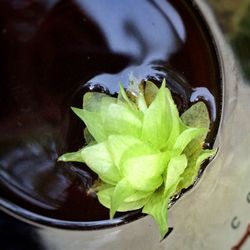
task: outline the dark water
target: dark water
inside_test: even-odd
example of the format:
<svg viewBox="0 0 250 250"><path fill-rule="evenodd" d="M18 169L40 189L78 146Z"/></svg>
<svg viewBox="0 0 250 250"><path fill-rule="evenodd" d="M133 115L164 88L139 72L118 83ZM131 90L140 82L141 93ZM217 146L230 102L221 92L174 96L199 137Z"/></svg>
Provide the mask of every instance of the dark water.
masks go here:
<svg viewBox="0 0 250 250"><path fill-rule="evenodd" d="M0 188L1 196L33 212L53 218L76 221L88 221L108 219L108 210L101 206L94 195L86 195L86 191L93 183L96 178L95 174L89 171L83 164L67 163L57 163L58 156L66 152L78 150L84 144L82 133L83 125L70 109L71 106L81 106L83 94L87 91L104 91L113 95L118 91L120 82L127 86L128 78L131 73L139 79L150 79L158 83L165 77L181 112L188 108L192 102L202 99L208 104L212 120L212 125L208 143L212 143L218 128L221 101L220 78L216 56L206 29L187 5L188 1L142 0L133 0L119 1L113 0L93 1L53 0L49 1L1 0L0 5L0 166Z"/></svg>

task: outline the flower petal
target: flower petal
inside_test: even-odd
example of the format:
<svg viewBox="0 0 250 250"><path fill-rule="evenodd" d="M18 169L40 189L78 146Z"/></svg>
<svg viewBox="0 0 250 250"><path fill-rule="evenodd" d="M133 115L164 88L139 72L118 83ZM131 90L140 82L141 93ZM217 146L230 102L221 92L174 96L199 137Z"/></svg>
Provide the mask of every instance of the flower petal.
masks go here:
<svg viewBox="0 0 250 250"><path fill-rule="evenodd" d="M122 202L117 210L118 212L122 212L140 209L141 208L146 204L149 198L149 195L143 198L139 199L136 199L132 201L126 201ZM110 209L111 207L111 199L114 192L115 187L114 186L110 186L98 192L97 194L99 202L104 206Z"/></svg>
<svg viewBox="0 0 250 250"><path fill-rule="evenodd" d="M112 219L115 213L127 197L131 196L135 191L134 189L125 178L118 182L118 183L115 187L111 199L110 217Z"/></svg>
<svg viewBox="0 0 250 250"><path fill-rule="evenodd" d="M102 110L100 109L106 108L109 104L114 103L116 103L116 98L111 97L103 93L93 92L86 92L83 98L83 109L90 112L98 112Z"/></svg>
<svg viewBox="0 0 250 250"><path fill-rule="evenodd" d="M150 143L156 148L160 149L166 146L166 142L173 143L175 138L179 133L179 122L178 111L172 99L170 91L165 87L165 81L163 81L162 85L155 98L145 113L144 118L142 130L142 139Z"/></svg>
<svg viewBox="0 0 250 250"><path fill-rule="evenodd" d="M128 107L123 105L115 104L110 104L106 112L102 112L103 125L105 128L106 133L109 135L113 134L130 135L137 137L140 137L141 133L142 123L142 114L139 112L133 111Z"/></svg>
<svg viewBox="0 0 250 250"><path fill-rule="evenodd" d="M87 127L89 132L94 138L97 142L103 142L107 137L105 129L103 125L101 113L97 112L91 112L81 109L76 108L72 108L72 109L76 115L78 115L83 122L84 122Z"/></svg>
<svg viewBox="0 0 250 250"><path fill-rule="evenodd" d="M154 83L150 81L146 81L146 83L144 93L146 102L148 106L152 103L156 96L159 90L159 89Z"/></svg>
<svg viewBox="0 0 250 250"><path fill-rule="evenodd" d="M66 153L62 155L58 158L58 161L63 161L67 162L71 161L76 162L84 162L84 160L81 153L82 152L82 148L81 150L74 152Z"/></svg>
<svg viewBox="0 0 250 250"><path fill-rule="evenodd" d="M130 108L132 110L137 110L137 107L135 103L129 99L122 85L120 83L120 88L117 100L118 105L120 103L127 104Z"/></svg>
<svg viewBox="0 0 250 250"><path fill-rule="evenodd" d="M188 161L187 160L186 156L184 154L182 155L176 156L172 158L169 162L166 174L165 181L164 193L166 197L169 197L174 194L170 192L174 191L173 190L173 187L176 187L178 183L179 183L181 179L181 175L184 171L187 166Z"/></svg>
<svg viewBox="0 0 250 250"><path fill-rule="evenodd" d="M161 174L162 174L166 165L166 157L164 153L156 153L158 154L144 155L127 159L122 166L121 170L123 175L128 181L133 188L137 190L148 192L156 190L162 183L163 181Z"/></svg>
<svg viewBox="0 0 250 250"><path fill-rule="evenodd" d="M145 205L142 211L144 213L151 215L154 219L158 225L160 229L161 239L164 237L168 230L168 209L167 211L169 201L168 197L164 197L163 191L161 189L153 194L149 200Z"/></svg>
<svg viewBox="0 0 250 250"><path fill-rule="evenodd" d="M178 191L179 191L192 185L197 177L202 162L210 157L214 156L217 151L218 150L200 150L193 154L188 160L188 164L185 170L181 176L182 179L181 180L178 186Z"/></svg>
<svg viewBox="0 0 250 250"><path fill-rule="evenodd" d="M110 137L109 135L107 142L108 148L109 150L115 165L118 169L120 169L121 161L121 159L125 152L135 145L139 144L143 144L144 143L137 138L129 135L111 135Z"/></svg>
<svg viewBox="0 0 250 250"><path fill-rule="evenodd" d="M177 138L175 143L173 147L173 149L176 153L177 154L181 154L188 144L194 139L198 137L201 137L207 134L207 129L203 128L189 128L185 130L184 130Z"/></svg>
<svg viewBox="0 0 250 250"><path fill-rule="evenodd" d="M96 173L97 173L101 180L102 180L107 183L112 184L116 184L121 178L121 177L118 170L113 163L113 161L107 148L107 144L104 142L92 146L86 147L81 151L82 158L83 158L85 163L87 164L90 169Z"/></svg>
<svg viewBox="0 0 250 250"><path fill-rule="evenodd" d="M191 106L188 110L184 112L181 116L182 121L189 127L204 128L208 131L210 126L210 120L209 113L207 107L205 103L200 101ZM204 141L206 137L206 134L203 134L200 139L200 141Z"/></svg>

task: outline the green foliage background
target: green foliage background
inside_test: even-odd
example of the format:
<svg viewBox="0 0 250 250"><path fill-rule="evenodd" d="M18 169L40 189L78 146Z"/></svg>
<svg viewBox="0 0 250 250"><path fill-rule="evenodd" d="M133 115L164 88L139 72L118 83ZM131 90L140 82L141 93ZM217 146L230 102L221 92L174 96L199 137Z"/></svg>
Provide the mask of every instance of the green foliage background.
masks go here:
<svg viewBox="0 0 250 250"><path fill-rule="evenodd" d="M208 0L209 3L214 11L214 13L216 16L219 24L222 30L231 44L234 51L240 62L241 66L246 78L250 78L250 0Z"/></svg>

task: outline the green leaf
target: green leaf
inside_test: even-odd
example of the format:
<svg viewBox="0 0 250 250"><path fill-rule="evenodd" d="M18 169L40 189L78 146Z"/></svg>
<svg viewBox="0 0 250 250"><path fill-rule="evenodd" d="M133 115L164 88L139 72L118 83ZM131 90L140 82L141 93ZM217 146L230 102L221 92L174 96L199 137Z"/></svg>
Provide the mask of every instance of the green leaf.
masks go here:
<svg viewBox="0 0 250 250"><path fill-rule="evenodd" d="M125 202L133 202L144 199L152 195L153 192L146 192L134 190L136 191L130 196L125 199Z"/></svg>
<svg viewBox="0 0 250 250"><path fill-rule="evenodd" d="M117 102L118 104L121 103L127 104L130 108L132 110L137 110L137 107L135 103L129 99L122 85L120 83L120 90L118 95Z"/></svg>
<svg viewBox="0 0 250 250"><path fill-rule="evenodd" d="M177 154L181 154L183 151L187 146L190 142L196 138L200 138L206 136L207 132L207 130L203 128L189 128L185 130L177 137L177 138L173 147L173 149L176 153Z"/></svg>
<svg viewBox="0 0 250 250"><path fill-rule="evenodd" d="M115 104L110 104L106 112L102 112L103 124L105 130L108 135L116 134L125 135L132 135L136 137L140 137L141 133L142 123L142 116L139 112L133 111L128 107L123 105Z"/></svg>
<svg viewBox="0 0 250 250"><path fill-rule="evenodd" d="M210 123L210 119L208 110L206 104L203 102L198 102L193 105L186 111L182 114L181 118L182 120L186 125L190 127L203 128L207 129L207 131L209 131ZM206 140L205 139L207 134L203 134L200 139L202 141Z"/></svg>
<svg viewBox="0 0 250 250"><path fill-rule="evenodd" d="M166 161L164 153L156 153L158 154L144 155L127 159L124 163L121 168L122 175L126 178L132 187L137 190L148 192L156 190L163 182L162 176L165 166Z"/></svg>
<svg viewBox="0 0 250 250"><path fill-rule="evenodd" d="M153 148L148 144L140 140L138 140L138 142L134 144L127 148L127 150L123 152L123 153L120 160L121 166L126 161L129 159L136 157L145 155L149 155L157 153L160 153L160 151Z"/></svg>
<svg viewBox="0 0 250 250"><path fill-rule="evenodd" d="M96 143L96 142L94 138L89 131L87 127L85 127L84 130L84 135L85 143L89 145L97 144Z"/></svg>
<svg viewBox="0 0 250 250"><path fill-rule="evenodd" d="M142 211L143 213L151 215L154 219L158 225L160 230L161 239L164 237L168 230L168 213L167 209L169 200L168 197L164 197L164 193L163 190L158 190L153 194L149 200L145 205Z"/></svg>
<svg viewBox="0 0 250 250"><path fill-rule="evenodd" d="M130 197L129 197L122 202L117 210L118 212L122 212L140 209L141 208L144 206L150 197L150 194L146 195L145 194L144 198L137 199L133 199L133 201L128 201L126 200L131 198ZM115 187L114 186L110 186L98 192L97 194L99 202L104 206L110 209L111 207L111 199L114 192Z"/></svg>
<svg viewBox="0 0 250 250"><path fill-rule="evenodd" d="M173 117L169 116L170 112L170 108L167 101L165 87L166 86L162 85L155 98L148 108L144 114L144 118L142 130L142 140L143 140L149 143L154 147L158 149L159 149L165 144L169 137L171 131L172 123L172 118Z"/></svg>
<svg viewBox="0 0 250 250"><path fill-rule="evenodd" d="M188 161L185 155L179 155L181 156L176 156L172 158L169 162L167 170L165 177L165 182L164 193L165 197L169 197L175 193L176 189L176 187L181 180L182 178L181 176L187 166Z"/></svg>
<svg viewBox="0 0 250 250"><path fill-rule="evenodd" d="M82 149L76 152L73 152L64 154L58 158L58 161L71 162L69 161L78 162L84 162L84 160L81 153L82 151Z"/></svg>
<svg viewBox="0 0 250 250"><path fill-rule="evenodd" d="M163 148L168 150L172 148L174 144L176 139L180 132L182 127L180 126L182 125L180 121L179 114L179 113L171 95L171 94L170 90L166 88L165 91L165 93L169 108L169 116L170 116L172 121L170 129L170 133L168 139L163 146Z"/></svg>
<svg viewBox="0 0 250 250"><path fill-rule="evenodd" d="M86 92L83 98L83 109L90 112L99 112L103 109L105 109L112 103L116 103L116 98L111 97L103 93L93 92Z"/></svg>
<svg viewBox="0 0 250 250"><path fill-rule="evenodd" d="M110 218L114 218L113 217L115 213L124 201L127 198L132 195L135 191L134 189L126 179L125 178L118 182L114 189L111 199Z"/></svg>
<svg viewBox="0 0 250 250"><path fill-rule="evenodd" d="M188 160L188 164L185 170L181 176L182 179L181 180L179 184L177 189L179 191L192 185L197 177L200 167L203 161L209 158L214 156L217 150L200 150L193 154Z"/></svg>
<svg viewBox="0 0 250 250"><path fill-rule="evenodd" d="M159 90L159 89L154 83L150 81L146 81L146 83L144 93L146 102L148 106L152 103L156 96Z"/></svg>
<svg viewBox="0 0 250 250"><path fill-rule="evenodd" d="M80 119L84 122L88 129L88 130L97 142L101 142L105 141L107 137L105 129L103 125L101 113L95 112L91 112L84 110L76 108L72 108L72 109L76 115L78 115Z"/></svg>
<svg viewBox="0 0 250 250"><path fill-rule="evenodd" d="M111 135L110 137L109 135L107 142L108 148L109 150L114 163L119 170L122 163L121 160L124 155L124 153L131 150L131 148L134 148L134 146L139 144L144 146L144 150L145 148L145 144L142 141L135 137L128 135ZM149 146L146 146L147 147L146 150L148 152L153 152ZM128 157L131 157L131 153L130 152Z"/></svg>
<svg viewBox="0 0 250 250"><path fill-rule="evenodd" d="M120 174L118 170L115 166L112 159L110 154L107 148L107 144L104 142L105 143L101 143L91 146L85 147L81 152L82 157L90 169L96 173L97 173L101 180L107 183L112 184L116 184L121 178Z"/></svg>
<svg viewBox="0 0 250 250"><path fill-rule="evenodd" d="M170 149L172 146L176 137L178 136L180 128L179 127L179 117L177 108L172 98L169 90L165 86L165 81L163 81L162 85L155 98L144 115L144 119L142 131L142 139L153 145L156 148L161 149L165 148Z"/></svg>
<svg viewBox="0 0 250 250"><path fill-rule="evenodd" d="M113 194L115 187L114 185L106 185L106 187L105 188L101 188L100 191L97 192L97 196L100 203L104 206L110 209L111 207L111 198Z"/></svg>
<svg viewBox="0 0 250 250"><path fill-rule="evenodd" d="M139 92L137 97L136 100L137 105L139 110L143 112L144 113L146 112L147 108L147 104L143 93Z"/></svg>
<svg viewBox="0 0 250 250"><path fill-rule="evenodd" d="M119 212L123 212L135 210L141 209L147 202L149 199L149 195L148 197L140 199L141 200L137 200L132 202L128 202L124 201L117 210Z"/></svg>

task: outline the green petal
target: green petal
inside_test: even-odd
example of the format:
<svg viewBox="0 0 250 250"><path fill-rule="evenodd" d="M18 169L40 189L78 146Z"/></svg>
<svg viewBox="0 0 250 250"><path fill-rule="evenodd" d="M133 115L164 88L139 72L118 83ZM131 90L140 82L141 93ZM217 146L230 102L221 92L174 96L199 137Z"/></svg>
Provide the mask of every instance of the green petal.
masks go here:
<svg viewBox="0 0 250 250"><path fill-rule="evenodd" d="M69 161L76 162L84 162L84 160L81 153L82 153L82 149L76 152L73 152L64 154L58 158L58 161L62 161L69 162Z"/></svg>
<svg viewBox="0 0 250 250"><path fill-rule="evenodd" d="M169 89L166 89L166 95L168 103L169 109L169 115L171 118L172 123L171 126L171 131L169 135L168 139L163 147L164 148L170 150L173 146L175 142L177 137L181 131L182 127L182 123L179 117L179 114L176 106L173 100L171 93Z"/></svg>
<svg viewBox="0 0 250 250"><path fill-rule="evenodd" d="M127 135L131 135L137 137L141 136L142 120L142 114L139 112L131 110L129 107L123 105L115 104L110 104L106 112L102 112L103 125L105 128L106 133L109 135L114 134Z"/></svg>
<svg viewBox="0 0 250 250"><path fill-rule="evenodd" d="M113 163L113 161L107 148L107 144L105 143L100 143L95 145L87 147L86 147L81 151L82 157L90 169L96 173L97 173L101 180L110 184L116 184L121 178L121 177L118 170Z"/></svg>
<svg viewBox="0 0 250 250"><path fill-rule="evenodd" d="M178 186L178 191L179 191L192 185L197 177L202 162L210 157L214 156L217 150L200 150L193 154L188 160L188 164L185 170L181 176L182 179L181 180Z"/></svg>
<svg viewBox="0 0 250 250"><path fill-rule="evenodd" d="M82 121L83 119L83 121L87 127L90 133L94 138L97 142L103 142L107 137L105 129L103 125L103 123L101 113L95 112L91 112L84 110L76 108L72 108L75 114L79 116Z"/></svg>
<svg viewBox="0 0 250 250"><path fill-rule="evenodd" d="M108 137L108 139L107 144L114 163L117 168L120 169L121 161L121 159L125 152L129 150L130 152L131 147L134 147L134 145L142 144L144 143L137 138L129 135L112 135ZM130 155L127 157L131 157L131 153ZM151 149L150 152L152 152Z"/></svg>
<svg viewBox="0 0 250 250"><path fill-rule="evenodd" d="M176 191L172 189L174 186L175 188L180 181L181 180L181 176L187 166L188 161L187 160L186 156L183 154L184 155L177 156L172 158L169 162L166 174L165 182L164 193L166 197L170 197L173 193L171 193Z"/></svg>
<svg viewBox="0 0 250 250"><path fill-rule="evenodd" d="M125 202L134 202L139 200L144 199L152 195L152 192L146 192L134 190L136 191L130 196L125 199Z"/></svg>
<svg viewBox="0 0 250 250"><path fill-rule="evenodd" d="M142 211L144 213L151 215L154 219L158 225L160 230L161 239L164 237L168 230L168 212L167 207L168 209L168 203L169 199L164 197L163 191L161 189L153 194L149 200L145 205Z"/></svg>
<svg viewBox="0 0 250 250"><path fill-rule="evenodd" d="M147 197L145 198L131 202L128 202L124 201L117 210L119 212L123 212L135 210L141 209L148 201L149 197Z"/></svg>
<svg viewBox="0 0 250 250"><path fill-rule="evenodd" d="M122 85L120 83L120 88L117 100L117 103L121 103L126 104L131 108L129 109L136 110L137 110L137 108L136 104L129 99Z"/></svg>
<svg viewBox="0 0 250 250"><path fill-rule="evenodd" d="M110 185L109 185L97 192L97 196L100 203L107 208L111 209L111 198L113 194L115 187L116 186Z"/></svg>
<svg viewBox="0 0 250 250"><path fill-rule="evenodd" d="M148 195L149 196L145 196L145 198L137 199L133 201L126 201L127 199L121 203L118 209L117 210L118 212L122 212L140 209L141 208L145 205L148 200L150 196ZM97 194L99 202L104 206L110 209L111 207L111 199L114 192L115 187L114 186L110 186L98 192Z"/></svg>
<svg viewBox="0 0 250 250"><path fill-rule="evenodd" d="M111 198L110 218L114 218L113 217L115 213L124 201L124 200L130 196L135 192L134 188L130 185L126 179L123 179L115 186L114 191Z"/></svg>
<svg viewBox="0 0 250 250"><path fill-rule="evenodd" d="M138 140L138 142L134 144L127 148L127 150L123 152L123 153L120 160L121 166L126 161L129 159L136 157L145 155L149 155L161 152L158 150L153 149L150 145L140 140Z"/></svg>
<svg viewBox="0 0 250 250"><path fill-rule="evenodd" d="M150 81L146 81L146 83L144 93L146 102L148 106L152 103L156 96L159 90L159 89L154 83Z"/></svg>
<svg viewBox="0 0 250 250"><path fill-rule="evenodd" d="M122 166L121 170L123 175L128 181L133 188L137 190L148 192L156 190L163 182L162 176L161 176L166 166L166 159L164 153L156 153L158 154L144 155L127 159Z"/></svg>
<svg viewBox="0 0 250 250"><path fill-rule="evenodd" d="M97 112L101 111L101 109L105 108L112 103L116 103L116 98L111 97L103 93L93 92L88 92L84 95L83 100L83 109L90 112Z"/></svg>
<svg viewBox="0 0 250 250"><path fill-rule="evenodd" d="M163 81L162 85L155 98L147 110L144 115L144 119L142 131L142 139L150 143L156 148L160 149L166 146L167 141L172 142L179 132L179 128L178 113L176 106L173 101L169 90L165 86L165 81Z"/></svg>
<svg viewBox="0 0 250 250"><path fill-rule="evenodd" d="M206 104L203 102L198 102L193 105L186 111L182 114L181 118L184 123L188 126L190 127L203 128L207 129L208 132L210 125L210 119L208 110ZM206 137L206 134L200 137L202 138L199 140L204 141Z"/></svg>
<svg viewBox="0 0 250 250"><path fill-rule="evenodd" d="M84 130L84 135L85 143L88 145L92 145L96 143L95 139L94 138L90 133L87 127L85 127Z"/></svg>
<svg viewBox="0 0 250 250"><path fill-rule="evenodd" d="M136 101L138 108L138 109L144 113L146 112L147 108L147 104L143 93L141 92L139 92L138 97L137 95Z"/></svg>
<svg viewBox="0 0 250 250"><path fill-rule="evenodd" d="M206 136L207 133L207 129L201 128L187 128L189 129L184 130L177 138L175 143L173 147L173 149L176 153L177 154L181 154L188 144L194 139L198 137L199 138Z"/></svg>

